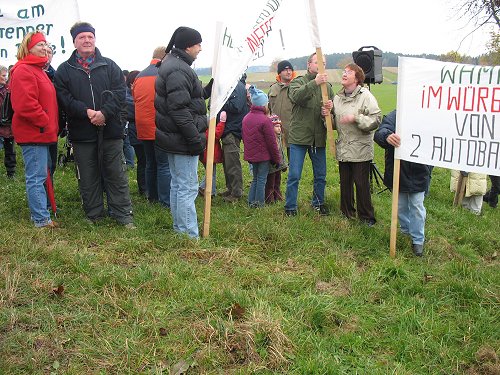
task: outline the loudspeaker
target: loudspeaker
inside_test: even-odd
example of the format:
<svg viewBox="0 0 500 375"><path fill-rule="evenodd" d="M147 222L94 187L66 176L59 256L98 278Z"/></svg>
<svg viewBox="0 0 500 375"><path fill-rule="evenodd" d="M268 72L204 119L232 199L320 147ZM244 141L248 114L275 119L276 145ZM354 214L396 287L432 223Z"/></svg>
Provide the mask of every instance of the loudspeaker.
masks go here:
<svg viewBox="0 0 500 375"><path fill-rule="evenodd" d="M352 52L353 59L356 64L362 68L365 74L365 79L364 83L383 83L382 66L382 51L376 47L372 46L365 46L356 51Z"/></svg>

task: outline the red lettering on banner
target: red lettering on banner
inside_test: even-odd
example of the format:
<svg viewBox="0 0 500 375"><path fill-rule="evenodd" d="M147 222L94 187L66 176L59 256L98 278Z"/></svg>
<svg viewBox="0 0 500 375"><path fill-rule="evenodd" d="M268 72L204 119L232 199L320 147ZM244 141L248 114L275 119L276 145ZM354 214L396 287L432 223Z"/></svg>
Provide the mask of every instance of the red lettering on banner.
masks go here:
<svg viewBox="0 0 500 375"><path fill-rule="evenodd" d="M254 29L250 35L246 39L248 45L253 54L257 49L263 42L263 41L268 34L268 32L272 30L271 27L271 23L274 17L271 17L266 21L258 27Z"/></svg>

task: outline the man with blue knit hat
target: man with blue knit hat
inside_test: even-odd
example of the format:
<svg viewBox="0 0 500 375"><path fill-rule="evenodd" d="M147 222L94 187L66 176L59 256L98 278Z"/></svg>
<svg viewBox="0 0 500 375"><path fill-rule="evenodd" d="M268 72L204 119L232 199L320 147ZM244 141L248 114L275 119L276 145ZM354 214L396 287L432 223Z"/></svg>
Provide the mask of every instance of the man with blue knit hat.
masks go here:
<svg viewBox="0 0 500 375"><path fill-rule="evenodd" d="M187 27L178 27L173 34L166 50L167 54L160 65L155 85L156 133L155 146L158 151L166 154L171 172L171 180L170 201L174 232L185 234L192 238L198 238L199 234L195 201L198 194L198 179L197 172L199 155L203 152L206 144L205 131L208 125L207 121L205 100L207 96L197 75L191 67L201 50L202 37L197 30Z"/></svg>
<svg viewBox="0 0 500 375"><path fill-rule="evenodd" d="M114 61L103 56L95 45L95 30L89 22L76 22L70 30L75 49L70 58L58 67L54 81L59 102L67 116L68 130L72 143L80 193L87 218L94 223L109 214L127 228L134 229L128 179L124 162L123 147L124 127L120 119L120 111L124 107L126 88L121 69ZM107 197L107 211L104 207L104 191Z"/></svg>

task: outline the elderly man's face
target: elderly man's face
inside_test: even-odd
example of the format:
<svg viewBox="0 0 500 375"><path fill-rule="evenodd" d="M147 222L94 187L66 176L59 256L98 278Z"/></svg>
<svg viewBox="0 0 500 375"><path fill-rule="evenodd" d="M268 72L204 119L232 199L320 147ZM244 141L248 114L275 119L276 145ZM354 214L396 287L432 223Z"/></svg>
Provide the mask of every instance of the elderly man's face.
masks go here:
<svg viewBox="0 0 500 375"><path fill-rule="evenodd" d="M319 70L317 55L313 55L310 62L309 61L307 67L309 72L312 74L316 74L320 71ZM326 67L326 59L324 59L323 64L324 67Z"/></svg>
<svg viewBox="0 0 500 375"><path fill-rule="evenodd" d="M74 41L74 45L80 55L84 57L87 57L91 55L95 52L95 37L93 33L89 32L80 32L76 37Z"/></svg>

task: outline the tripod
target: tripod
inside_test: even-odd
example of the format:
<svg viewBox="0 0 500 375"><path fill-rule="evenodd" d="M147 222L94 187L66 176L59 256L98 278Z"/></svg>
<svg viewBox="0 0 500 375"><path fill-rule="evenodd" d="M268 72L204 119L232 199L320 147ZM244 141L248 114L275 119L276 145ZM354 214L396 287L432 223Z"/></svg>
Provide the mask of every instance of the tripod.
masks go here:
<svg viewBox="0 0 500 375"><path fill-rule="evenodd" d="M371 161L370 164L370 190L372 194L374 190L374 181L379 189L381 189L381 181L383 181L383 177L377 166L375 162ZM387 186L386 188L378 192L378 194L379 194L387 190L388 190Z"/></svg>

